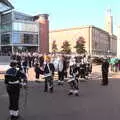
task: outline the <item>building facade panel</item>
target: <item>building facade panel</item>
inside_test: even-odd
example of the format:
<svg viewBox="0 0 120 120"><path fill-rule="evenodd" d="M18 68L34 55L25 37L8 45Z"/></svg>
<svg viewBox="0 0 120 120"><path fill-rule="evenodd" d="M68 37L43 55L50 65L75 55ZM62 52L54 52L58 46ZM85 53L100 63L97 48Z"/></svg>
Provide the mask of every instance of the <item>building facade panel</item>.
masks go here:
<svg viewBox="0 0 120 120"><path fill-rule="evenodd" d="M111 43L110 46L110 53L112 50L112 54L115 55L117 54L116 50L117 52L117 37L115 35L111 35L110 38ZM118 47L119 47L119 46L118 45Z"/></svg>
<svg viewBox="0 0 120 120"><path fill-rule="evenodd" d="M92 38L93 44L92 45L92 49L93 53L91 54L97 54L95 55L100 54L98 55L102 54L101 55L107 54L107 51L110 50L110 44L109 46L110 42L109 34L108 33L102 30L98 29L94 27L93 28L93 32L92 36L93 34Z"/></svg>
<svg viewBox="0 0 120 120"><path fill-rule="evenodd" d="M23 47L23 49L24 50L28 50L26 49L31 50L29 49L34 50L38 50L39 45L38 44L40 39L39 30L39 25L40 27L39 23L35 22L33 18L33 16L26 15L26 14L14 11L6 13L1 15L1 51L5 52L9 50L7 50L8 47L10 51L13 52L13 50L20 50L18 49ZM22 50L22 49L19 49L21 50Z"/></svg>
<svg viewBox="0 0 120 120"><path fill-rule="evenodd" d="M41 14L33 16L27 14L12 10L13 11L9 11L14 8L7 0L3 0L1 4L5 3L6 4L2 5L0 16L0 52L2 52L4 53L8 51L9 48L9 51L13 52L17 50L22 50L22 47L25 51L25 49L29 51L38 51L42 53L47 52L48 54L49 50L49 25L48 14ZM6 7L8 8L10 9L6 9Z"/></svg>
<svg viewBox="0 0 120 120"><path fill-rule="evenodd" d="M65 29L61 30L51 31L49 37L50 35L50 42L49 40L50 47L49 49L51 53L52 51L52 45L53 41L57 41L56 42L58 48L58 52L62 51L61 50L61 47L64 41L67 40L68 40L71 46L71 49L73 53L77 51L75 49L74 47L76 43L76 41L79 37L83 37L85 41L85 48L88 54L95 55L106 55L111 54L111 56L114 52L116 55L116 48L113 48L113 44L115 47L117 44L115 38L116 40L116 37L112 37L112 39L114 40L110 41L110 34L107 32L99 28L92 26L87 26L85 27L75 28Z"/></svg>
<svg viewBox="0 0 120 120"><path fill-rule="evenodd" d="M52 52L52 45L53 41L56 41L57 46L59 51L57 52L60 52L62 50L61 47L62 46L64 41L66 41L66 40L70 43L72 52L76 52L76 49L73 47L76 45L76 41L80 38L78 37L83 37L86 43L85 46L85 48L89 49L88 48L88 44L89 36L88 31L90 30L86 27L87 28L73 29L61 30L55 31L51 31L49 35L50 40L49 43L50 48L49 46L49 51Z"/></svg>

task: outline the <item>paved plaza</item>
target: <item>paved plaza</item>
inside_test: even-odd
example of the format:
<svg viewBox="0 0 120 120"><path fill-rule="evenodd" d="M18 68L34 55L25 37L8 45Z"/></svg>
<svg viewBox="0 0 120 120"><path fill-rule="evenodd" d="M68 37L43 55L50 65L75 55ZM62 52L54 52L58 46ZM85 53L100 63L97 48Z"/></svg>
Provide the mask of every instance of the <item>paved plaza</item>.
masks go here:
<svg viewBox="0 0 120 120"><path fill-rule="evenodd" d="M22 115L24 119L25 120L77 120L120 120L120 74L119 72L115 73L109 72L109 85L107 86L101 86L101 66L94 66L93 69L93 73L91 74L91 78L86 81L79 81L79 88L80 94L78 97L74 96L67 96L68 92L69 86L67 82L62 86L58 86L56 81L54 81L54 86L55 90L54 93L45 93L43 92L44 86L43 80L40 80L40 82L35 82L33 68L29 70L28 76L30 81L28 83L28 89L26 90L22 88L21 90L20 101L20 114ZM3 80L0 80L0 120L7 120L8 116L8 97Z"/></svg>
<svg viewBox="0 0 120 120"><path fill-rule="evenodd" d="M58 86L56 81L54 84L55 90L55 92L53 93L44 93L43 90L44 86L43 82L35 83L37 82L29 82L27 92L23 89L21 89L20 103L20 110L22 110L21 115L25 117L23 118L26 120L77 120L120 120L120 80L118 79L112 79L108 80L110 81L108 86L101 86L101 81L99 80L89 80L86 82L80 82L79 87L80 95L79 97L73 96L69 96L67 95L69 86L66 82L63 86ZM0 113L0 120L5 120L7 119L8 111L8 98L3 81L1 81L0 84ZM27 97L24 96L27 95Z"/></svg>

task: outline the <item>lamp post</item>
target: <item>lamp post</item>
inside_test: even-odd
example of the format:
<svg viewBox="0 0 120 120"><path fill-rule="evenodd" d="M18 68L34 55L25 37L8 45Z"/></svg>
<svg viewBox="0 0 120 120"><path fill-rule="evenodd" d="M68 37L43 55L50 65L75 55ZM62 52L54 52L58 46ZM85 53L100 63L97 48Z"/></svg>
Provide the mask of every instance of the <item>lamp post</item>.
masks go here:
<svg viewBox="0 0 120 120"><path fill-rule="evenodd" d="M110 50L108 50L107 52L108 54L108 58L110 55Z"/></svg>

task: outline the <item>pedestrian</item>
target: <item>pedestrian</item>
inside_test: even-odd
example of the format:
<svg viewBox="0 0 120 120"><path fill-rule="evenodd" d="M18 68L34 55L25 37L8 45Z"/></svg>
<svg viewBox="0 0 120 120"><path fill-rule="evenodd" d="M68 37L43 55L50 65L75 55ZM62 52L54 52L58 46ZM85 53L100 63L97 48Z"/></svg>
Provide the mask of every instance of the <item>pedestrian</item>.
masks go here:
<svg viewBox="0 0 120 120"><path fill-rule="evenodd" d="M59 77L58 85L63 85L64 81L65 72L67 68L66 66L66 62L64 56L61 56L58 63L58 79Z"/></svg>
<svg viewBox="0 0 120 120"><path fill-rule="evenodd" d="M23 59L22 62L22 66L25 73L29 72L28 71L28 66L27 59Z"/></svg>
<svg viewBox="0 0 120 120"><path fill-rule="evenodd" d="M78 92L79 88L78 86L79 72L79 68L78 68L76 63L74 61L74 63L70 65L70 72L69 70L70 74L70 76L71 76L69 81L68 79L69 86L70 84L70 89L68 95L73 95L74 93L75 96L79 96L79 90Z"/></svg>
<svg viewBox="0 0 120 120"><path fill-rule="evenodd" d="M25 79L23 80L27 79L26 75L18 70L16 69L17 65L17 62L13 61L10 63L10 67L12 68L10 68L6 71L5 78L5 83L7 91L9 98L9 108L10 120L17 120L19 117L19 102L20 90L21 86L20 84L22 79Z"/></svg>
<svg viewBox="0 0 120 120"><path fill-rule="evenodd" d="M40 71L40 67L38 63L35 64L35 70L34 68L35 72L35 76L37 80L39 79L41 70Z"/></svg>
<svg viewBox="0 0 120 120"><path fill-rule="evenodd" d="M53 81L54 73L55 69L53 63L50 63L51 60L49 56L46 56L45 60L44 71L45 83L44 92L48 92L48 88L52 94L53 91Z"/></svg>
<svg viewBox="0 0 120 120"><path fill-rule="evenodd" d="M102 64L102 85L108 85L108 79L109 65L109 61L108 63L107 59L103 59Z"/></svg>

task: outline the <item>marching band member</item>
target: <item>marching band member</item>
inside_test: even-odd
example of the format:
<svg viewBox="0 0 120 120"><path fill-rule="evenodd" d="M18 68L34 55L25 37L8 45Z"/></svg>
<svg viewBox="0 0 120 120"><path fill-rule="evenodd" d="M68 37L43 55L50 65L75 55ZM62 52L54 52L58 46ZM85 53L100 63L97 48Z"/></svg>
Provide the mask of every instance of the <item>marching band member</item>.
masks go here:
<svg viewBox="0 0 120 120"><path fill-rule="evenodd" d="M10 68L6 71L5 78L5 83L7 91L9 98L9 107L10 119L13 120L17 120L19 116L19 100L20 92L21 84L21 80L23 79L27 81L27 79L26 75L22 72L21 73L21 69L17 70L16 68L17 66L17 62L13 61L10 63L10 67L12 68Z"/></svg>
<svg viewBox="0 0 120 120"><path fill-rule="evenodd" d="M69 72L71 76L71 78L72 79L68 80L69 86L70 84L70 89L68 95L76 94L74 95L79 96L78 89L79 89L78 86L78 79L79 77L78 68L74 58L72 57L70 60L70 71Z"/></svg>
<svg viewBox="0 0 120 120"><path fill-rule="evenodd" d="M46 56L45 61L44 67L44 71L45 83L44 92L48 92L48 85L51 93L53 92L53 78L55 69L53 63L50 63L50 59L51 60L49 56Z"/></svg>

